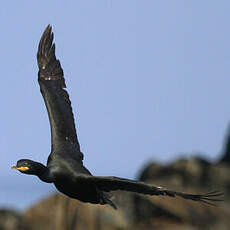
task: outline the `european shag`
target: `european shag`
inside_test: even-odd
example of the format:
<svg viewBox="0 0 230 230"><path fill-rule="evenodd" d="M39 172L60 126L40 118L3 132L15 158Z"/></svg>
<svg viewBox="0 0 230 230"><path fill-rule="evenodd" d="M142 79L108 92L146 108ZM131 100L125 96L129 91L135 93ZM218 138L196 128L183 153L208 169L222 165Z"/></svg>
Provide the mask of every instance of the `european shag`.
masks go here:
<svg viewBox="0 0 230 230"><path fill-rule="evenodd" d="M138 181L115 177L92 176L88 169L83 166L83 157L77 137L69 95L65 89L66 87L62 69L59 60L56 59L55 52L55 45L53 42L52 26L48 25L43 34L40 41L37 54L37 60L39 69L38 76L38 81L40 86L40 90L44 100L48 113L51 130L51 140L52 144L51 151L47 161L47 166L37 162L27 159L21 159L11 168L19 170L22 173L36 175L43 181L49 183L53 183L59 191L72 198L77 199L83 202L87 202L100 205L108 204L116 209L115 204L111 201L109 192L115 190L122 190L144 194L155 195L161 195L173 197L177 196L188 199L214 205L214 201L222 201L218 198L223 194L217 191L204 194L189 194L172 190Z"/></svg>

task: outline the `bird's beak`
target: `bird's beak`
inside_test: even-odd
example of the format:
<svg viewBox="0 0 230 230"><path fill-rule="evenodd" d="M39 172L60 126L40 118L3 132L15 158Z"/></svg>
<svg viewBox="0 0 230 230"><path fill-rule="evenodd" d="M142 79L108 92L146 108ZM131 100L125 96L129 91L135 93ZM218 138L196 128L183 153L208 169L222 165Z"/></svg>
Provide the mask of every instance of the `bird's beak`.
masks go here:
<svg viewBox="0 0 230 230"><path fill-rule="evenodd" d="M12 166L11 169L15 169L21 171L26 171L30 168L29 167L25 166L18 167L16 166Z"/></svg>

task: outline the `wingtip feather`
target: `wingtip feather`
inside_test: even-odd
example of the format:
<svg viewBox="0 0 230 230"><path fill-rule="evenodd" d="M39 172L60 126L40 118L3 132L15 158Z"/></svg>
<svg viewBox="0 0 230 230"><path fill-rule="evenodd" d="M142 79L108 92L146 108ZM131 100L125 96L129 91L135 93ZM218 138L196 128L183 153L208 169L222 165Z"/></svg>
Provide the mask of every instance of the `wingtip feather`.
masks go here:
<svg viewBox="0 0 230 230"><path fill-rule="evenodd" d="M55 47L53 43L53 40L54 36L52 31L52 27L49 25L48 25L42 35L39 43L37 55L38 63L39 67L43 67L40 65L47 65L50 60L51 58L52 60L55 55Z"/></svg>
<svg viewBox="0 0 230 230"><path fill-rule="evenodd" d="M224 194L223 192L217 191L212 191L204 194L196 195L192 195L195 201L199 201L206 204L213 206L217 206L219 205L215 202L223 202L224 200L223 198Z"/></svg>
<svg viewBox="0 0 230 230"><path fill-rule="evenodd" d="M44 31L41 37L38 47L37 57L37 61L39 69L39 78L40 80L51 81L57 81L61 82L61 87L64 88L66 87L64 78L63 77L63 71L60 64L59 60L56 59L55 52L55 44L53 43L54 35L52 31L52 26L48 25Z"/></svg>

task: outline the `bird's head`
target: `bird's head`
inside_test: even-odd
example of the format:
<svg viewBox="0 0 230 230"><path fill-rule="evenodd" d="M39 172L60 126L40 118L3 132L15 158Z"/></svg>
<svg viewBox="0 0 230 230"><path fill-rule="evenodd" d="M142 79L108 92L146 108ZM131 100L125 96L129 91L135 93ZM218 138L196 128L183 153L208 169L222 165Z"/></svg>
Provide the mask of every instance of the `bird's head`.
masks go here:
<svg viewBox="0 0 230 230"><path fill-rule="evenodd" d="M49 168L44 165L41 163L37 162L27 159L22 159L18 161L17 162L16 166L12 166L11 168L19 171L24 174L35 175L39 177L42 181L49 183L53 182L53 176L50 172Z"/></svg>
<svg viewBox="0 0 230 230"><path fill-rule="evenodd" d="M28 159L20 159L22 160L18 160L16 166L13 166L10 168L15 169L21 172L22 173L27 174L31 174L36 175L40 167L39 168L39 163L33 161Z"/></svg>

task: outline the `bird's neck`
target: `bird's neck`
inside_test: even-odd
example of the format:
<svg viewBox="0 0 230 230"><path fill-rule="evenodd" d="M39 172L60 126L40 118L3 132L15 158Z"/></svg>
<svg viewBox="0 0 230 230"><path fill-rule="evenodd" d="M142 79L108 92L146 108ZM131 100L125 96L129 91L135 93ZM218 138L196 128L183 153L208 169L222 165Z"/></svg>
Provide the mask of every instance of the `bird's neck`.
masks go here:
<svg viewBox="0 0 230 230"><path fill-rule="evenodd" d="M39 178L41 180L44 182L48 183L52 183L53 182L51 177L49 168L42 164L37 162L37 166L39 169L36 174Z"/></svg>

